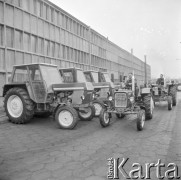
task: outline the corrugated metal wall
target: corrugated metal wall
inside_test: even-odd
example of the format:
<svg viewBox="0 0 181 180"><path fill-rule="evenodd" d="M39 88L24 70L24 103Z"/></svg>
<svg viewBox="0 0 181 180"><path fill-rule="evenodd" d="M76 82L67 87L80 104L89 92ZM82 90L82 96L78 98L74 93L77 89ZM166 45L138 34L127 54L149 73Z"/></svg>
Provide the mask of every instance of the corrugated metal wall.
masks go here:
<svg viewBox="0 0 181 180"><path fill-rule="evenodd" d="M144 80L144 63L139 59L119 47L68 13L46 0L0 0L0 77L1 82L0 91L0 96L2 91L1 87L8 78L8 73L11 73L13 64L21 64L37 62L42 62L55 64L61 67L66 67L75 66L87 70L91 69L96 70L108 71L110 74L114 74L114 78L119 79L120 74L127 74L132 71L133 66L136 77L141 84ZM151 72L150 66L147 65L148 80L150 78Z"/></svg>

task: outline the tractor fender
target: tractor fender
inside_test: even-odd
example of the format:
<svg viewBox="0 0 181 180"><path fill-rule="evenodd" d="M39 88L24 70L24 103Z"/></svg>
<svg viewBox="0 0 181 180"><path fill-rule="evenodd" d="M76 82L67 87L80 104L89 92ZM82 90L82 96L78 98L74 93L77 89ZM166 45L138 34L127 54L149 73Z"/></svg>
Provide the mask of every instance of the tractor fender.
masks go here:
<svg viewBox="0 0 181 180"><path fill-rule="evenodd" d="M18 83L14 84L5 84L3 88L3 98L9 90L13 88L18 87L23 89L27 91L29 95L31 100L35 101L34 97L32 93L31 88L28 83L16 84Z"/></svg>
<svg viewBox="0 0 181 180"><path fill-rule="evenodd" d="M67 104L65 103L60 103L60 105L59 103L53 111L53 115L54 117L56 112L60 106L65 106Z"/></svg>

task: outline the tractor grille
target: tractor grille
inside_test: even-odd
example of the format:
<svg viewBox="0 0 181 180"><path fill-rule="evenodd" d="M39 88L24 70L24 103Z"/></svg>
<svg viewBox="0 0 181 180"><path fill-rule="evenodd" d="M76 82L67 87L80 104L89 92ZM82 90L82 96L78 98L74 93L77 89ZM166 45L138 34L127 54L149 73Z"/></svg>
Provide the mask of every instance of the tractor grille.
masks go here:
<svg viewBox="0 0 181 180"><path fill-rule="evenodd" d="M115 107L127 107L127 97L126 93L115 93Z"/></svg>

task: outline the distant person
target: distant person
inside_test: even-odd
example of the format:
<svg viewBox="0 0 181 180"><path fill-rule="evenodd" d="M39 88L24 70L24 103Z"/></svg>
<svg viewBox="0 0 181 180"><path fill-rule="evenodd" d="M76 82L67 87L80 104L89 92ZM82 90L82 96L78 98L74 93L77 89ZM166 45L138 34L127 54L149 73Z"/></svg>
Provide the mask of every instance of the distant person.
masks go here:
<svg viewBox="0 0 181 180"><path fill-rule="evenodd" d="M131 89L132 87L132 79L133 75L134 74L130 73L129 72L128 77L125 84L128 89ZM137 85L137 81L135 77L135 88Z"/></svg>
<svg viewBox="0 0 181 180"><path fill-rule="evenodd" d="M125 84L126 89L131 89L132 91L132 81L133 75L134 74L130 73L128 74L128 78ZM135 89L134 92L136 97L137 97L139 93L139 89L137 85L137 81L136 78L134 79L135 87L134 85Z"/></svg>
<svg viewBox="0 0 181 180"><path fill-rule="evenodd" d="M160 85L164 85L164 81L163 74L160 74L160 78L158 78L156 84Z"/></svg>

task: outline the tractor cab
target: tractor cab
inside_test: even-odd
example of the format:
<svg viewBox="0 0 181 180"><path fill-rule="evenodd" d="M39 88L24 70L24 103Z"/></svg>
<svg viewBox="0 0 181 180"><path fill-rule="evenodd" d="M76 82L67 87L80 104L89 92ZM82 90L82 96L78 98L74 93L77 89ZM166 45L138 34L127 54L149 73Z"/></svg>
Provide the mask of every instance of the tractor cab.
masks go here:
<svg viewBox="0 0 181 180"><path fill-rule="evenodd" d="M62 79L58 71L57 66L48 64L40 63L41 64L36 64L18 65L14 66L11 78L9 83L4 86L4 95L10 88L15 87L21 87L28 90L30 96L33 101L37 103L44 103L49 102L49 97L51 96L49 95L53 93L53 84L58 84L62 83Z"/></svg>
<svg viewBox="0 0 181 180"><path fill-rule="evenodd" d="M94 90L96 98L104 100L105 99L107 99L109 92L109 87L110 83L108 82L99 82L99 72L93 71L84 71L85 76L87 81L92 83L93 87L94 85Z"/></svg>

